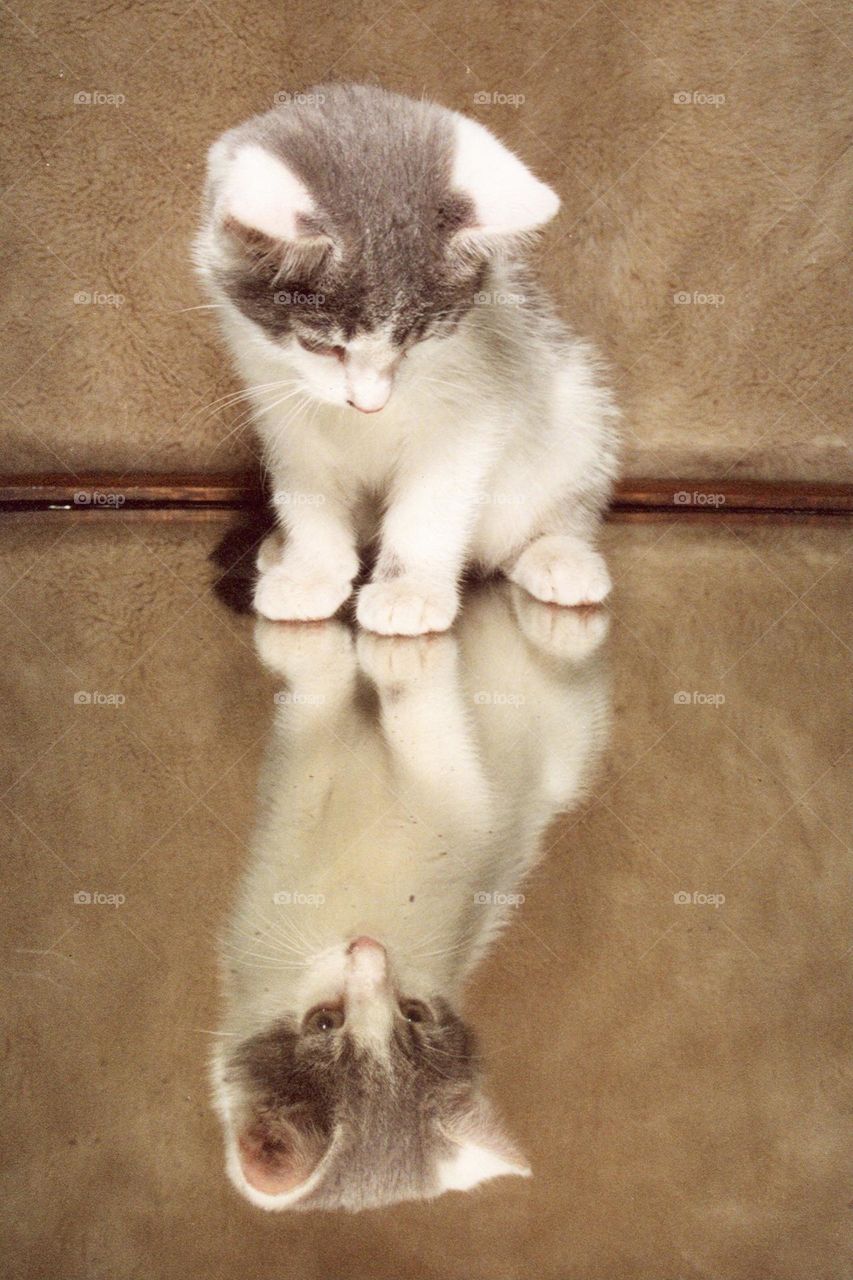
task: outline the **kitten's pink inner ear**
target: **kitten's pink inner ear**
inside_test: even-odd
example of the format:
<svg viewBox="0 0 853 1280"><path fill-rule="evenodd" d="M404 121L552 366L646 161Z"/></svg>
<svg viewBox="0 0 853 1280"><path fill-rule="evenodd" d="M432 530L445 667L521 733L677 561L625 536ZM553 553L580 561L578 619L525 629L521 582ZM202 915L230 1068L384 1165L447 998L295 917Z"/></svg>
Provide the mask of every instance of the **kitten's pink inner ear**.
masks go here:
<svg viewBox="0 0 853 1280"><path fill-rule="evenodd" d="M240 1164L247 1182L254 1190L270 1195L282 1195L295 1190L308 1178L320 1156L315 1157L294 1133L292 1142L283 1141L273 1144L260 1133L250 1131L243 1134L237 1141Z"/></svg>
<svg viewBox="0 0 853 1280"><path fill-rule="evenodd" d="M233 156L226 170L222 199L224 216L233 218L242 225L275 240L295 240L299 235L299 218L313 213L314 205L307 190L299 179L283 162L260 146L247 144Z"/></svg>
<svg viewBox="0 0 853 1280"><path fill-rule="evenodd" d="M551 219L559 209L560 199L553 190L534 176L527 167L486 128L468 117L457 115L452 185L470 198L474 205L477 226L470 230L479 235L496 235L533 230Z"/></svg>

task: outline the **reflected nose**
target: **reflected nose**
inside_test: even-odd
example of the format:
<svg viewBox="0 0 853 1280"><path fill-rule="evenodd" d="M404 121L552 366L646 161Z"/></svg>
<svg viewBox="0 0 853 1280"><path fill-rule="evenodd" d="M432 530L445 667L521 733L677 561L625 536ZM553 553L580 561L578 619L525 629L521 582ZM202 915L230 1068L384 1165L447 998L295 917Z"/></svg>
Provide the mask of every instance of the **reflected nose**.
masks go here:
<svg viewBox="0 0 853 1280"><path fill-rule="evenodd" d="M385 951L384 946L376 940L366 935L361 935L352 940L349 944L347 950L349 954L364 952L372 949L379 952L384 959Z"/></svg>
<svg viewBox="0 0 853 1280"><path fill-rule="evenodd" d="M350 980L347 985L350 992L372 990L384 984L387 976L387 961L385 947L374 939L367 936L360 936L351 941L347 949L348 959L347 966Z"/></svg>

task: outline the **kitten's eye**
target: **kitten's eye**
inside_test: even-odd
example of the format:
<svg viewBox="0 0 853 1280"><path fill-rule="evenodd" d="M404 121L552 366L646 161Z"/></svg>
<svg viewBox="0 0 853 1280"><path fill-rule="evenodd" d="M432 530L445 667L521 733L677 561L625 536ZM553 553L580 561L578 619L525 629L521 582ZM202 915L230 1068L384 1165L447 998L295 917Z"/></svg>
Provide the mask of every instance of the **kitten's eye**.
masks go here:
<svg viewBox="0 0 853 1280"><path fill-rule="evenodd" d="M308 1033L327 1033L338 1029L344 1024L345 1018L343 1011L337 1008L323 1006L309 1012L303 1021L303 1030Z"/></svg>
<svg viewBox="0 0 853 1280"><path fill-rule="evenodd" d="M297 335L297 341L302 348L311 353L316 355L333 357L341 361L345 354L345 349L341 346L325 346Z"/></svg>
<svg viewBox="0 0 853 1280"><path fill-rule="evenodd" d="M409 999L400 1002L400 1011L403 1017L410 1023L424 1023L433 1021L429 1008L422 1002L417 1000Z"/></svg>

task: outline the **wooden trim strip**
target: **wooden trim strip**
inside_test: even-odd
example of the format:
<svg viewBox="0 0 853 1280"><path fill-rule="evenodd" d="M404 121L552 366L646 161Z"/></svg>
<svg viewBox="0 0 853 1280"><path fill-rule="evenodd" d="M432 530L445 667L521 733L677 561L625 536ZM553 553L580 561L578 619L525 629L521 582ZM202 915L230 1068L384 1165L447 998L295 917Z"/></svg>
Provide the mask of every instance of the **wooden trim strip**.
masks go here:
<svg viewBox="0 0 853 1280"><path fill-rule="evenodd" d="M89 472L72 478L65 474L36 474L0 476L0 510L65 509L78 512L111 511L141 508L257 507L265 501L259 477L237 474ZM637 518L706 520L723 517L754 516L763 518L850 517L853 513L853 484L752 480L627 478L617 486L610 514L612 518Z"/></svg>
<svg viewBox="0 0 853 1280"><path fill-rule="evenodd" d="M618 509L653 509L670 510L682 515L692 514L700 511L724 514L728 511L821 512L853 512L853 484L807 482L716 479L691 480L632 479L628 477L618 485L613 506Z"/></svg>

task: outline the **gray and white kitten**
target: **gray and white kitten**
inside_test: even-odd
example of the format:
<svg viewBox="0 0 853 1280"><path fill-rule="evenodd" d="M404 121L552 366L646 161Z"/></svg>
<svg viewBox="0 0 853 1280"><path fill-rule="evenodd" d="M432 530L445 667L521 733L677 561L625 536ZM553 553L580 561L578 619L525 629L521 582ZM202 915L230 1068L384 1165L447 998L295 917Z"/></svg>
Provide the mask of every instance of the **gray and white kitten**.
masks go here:
<svg viewBox="0 0 853 1280"><path fill-rule="evenodd" d="M460 578L466 567L502 572L540 600L566 605L601 602L610 587L607 569L592 541L615 474L615 409L590 345L569 335L524 265L522 251L534 232L555 215L560 199L481 124L440 106L364 86L327 84L225 133L210 149L204 223L196 240L196 259L252 403L274 487L273 501L282 534L262 548L254 605L272 621L330 618L351 594L365 546L377 548L372 578L358 593L357 617L363 627L383 634L417 634L449 628L458 609Z"/></svg>
<svg viewBox="0 0 853 1280"><path fill-rule="evenodd" d="M541 838L554 814L579 800L604 740L609 715L604 673L594 652L606 628L606 617L549 609L515 587L496 583L469 596L458 633L438 637L383 638L360 632L356 643L342 622L284 628L259 620L255 636L262 659L288 687L280 696L260 787L260 813L241 890L224 940L225 1009L214 1067L215 1097L225 1134L228 1173L238 1191L264 1209L361 1209L467 1189L495 1176L530 1173L483 1093L475 1036L459 1011L465 983L513 912L521 880L540 856Z"/></svg>

